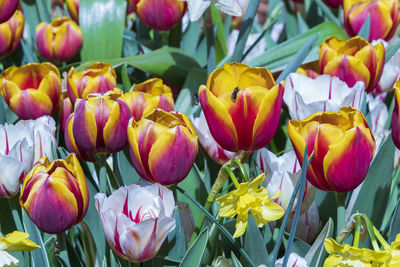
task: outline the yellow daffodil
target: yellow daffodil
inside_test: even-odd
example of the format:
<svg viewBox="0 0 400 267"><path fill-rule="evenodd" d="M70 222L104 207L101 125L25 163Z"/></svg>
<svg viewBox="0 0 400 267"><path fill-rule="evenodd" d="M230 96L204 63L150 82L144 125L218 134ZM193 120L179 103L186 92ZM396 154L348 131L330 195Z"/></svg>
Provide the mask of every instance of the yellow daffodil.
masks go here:
<svg viewBox="0 0 400 267"><path fill-rule="evenodd" d="M282 207L271 201L279 197L281 191L278 191L276 195L271 198L268 198L269 193L267 189L258 187L263 181L265 177L265 174L261 174L251 182L241 183L237 189L230 192L224 196L217 199L217 203L221 204L219 215L223 217L227 217L231 218L237 215L236 230L233 236L235 238L239 237L245 233L248 221L248 213L250 212L253 216L258 226L261 227L271 221L278 220L284 215L284 211Z"/></svg>
<svg viewBox="0 0 400 267"><path fill-rule="evenodd" d="M325 248L330 255L324 262L324 267L343 266L368 267L366 266L379 266L378 262L384 262L390 259L390 255L389 255L384 251L375 251L370 249L353 247L348 244L340 244L336 242L333 238L329 238L324 241Z"/></svg>
<svg viewBox="0 0 400 267"><path fill-rule="evenodd" d="M32 241L27 239L29 234L22 232L15 231L9 234L4 237L0 237L0 266L18 266L18 260L6 252L23 251L31 251L40 247Z"/></svg>
<svg viewBox="0 0 400 267"><path fill-rule="evenodd" d="M400 234L397 235L395 240L393 242L392 241L390 246L384 241L382 236L378 236L375 231L376 237L380 240L382 245L385 250L384 251L387 255L387 257L383 259L385 261L381 262L383 266L389 266L391 267L400 266L400 248L399 250L400 244Z"/></svg>

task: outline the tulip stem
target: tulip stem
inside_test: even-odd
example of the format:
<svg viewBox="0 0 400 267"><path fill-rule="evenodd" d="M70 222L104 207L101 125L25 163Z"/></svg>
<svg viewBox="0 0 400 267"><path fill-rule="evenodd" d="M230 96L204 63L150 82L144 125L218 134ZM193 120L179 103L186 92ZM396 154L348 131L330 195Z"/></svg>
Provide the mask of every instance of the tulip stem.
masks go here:
<svg viewBox="0 0 400 267"><path fill-rule="evenodd" d="M337 192L336 196L337 200L337 217L336 232L336 236L339 236L341 229L345 224L345 204L346 194Z"/></svg>
<svg viewBox="0 0 400 267"><path fill-rule="evenodd" d="M224 166L224 170L229 174L229 176L234 184L237 190L239 188L239 184L236 177L230 167L226 166L225 168Z"/></svg>

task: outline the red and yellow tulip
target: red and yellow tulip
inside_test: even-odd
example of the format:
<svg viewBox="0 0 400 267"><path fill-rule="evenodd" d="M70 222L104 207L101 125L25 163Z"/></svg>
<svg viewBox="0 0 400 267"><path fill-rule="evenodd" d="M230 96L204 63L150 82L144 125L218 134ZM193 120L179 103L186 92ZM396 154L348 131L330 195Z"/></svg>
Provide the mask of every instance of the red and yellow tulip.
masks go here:
<svg viewBox="0 0 400 267"><path fill-rule="evenodd" d="M310 165L307 171L307 179L317 188L327 191L346 192L354 189L364 180L368 172L369 166L374 154L375 145L375 141L370 129L362 113L351 107L343 107L337 112L318 112L301 121L294 120L290 120L288 124L288 134L300 163L302 160L306 144L308 147L308 157L314 152Z"/></svg>
<svg viewBox="0 0 400 267"><path fill-rule="evenodd" d="M152 113L144 117L138 123L133 118L129 121L128 130L128 137L130 148L132 162L136 170L141 177L148 181L165 185L177 184L185 178L189 172L197 155L198 143L197 137L194 129L190 121L185 114L177 112L169 112L159 109L155 109Z"/></svg>
<svg viewBox="0 0 400 267"><path fill-rule="evenodd" d="M51 23L43 22L39 24L36 28L36 43L39 53L45 58L52 61L57 62L69 61L75 56L80 49L82 44L82 33L80 28L74 21L67 17L63 17L54 19Z"/></svg>
<svg viewBox="0 0 400 267"><path fill-rule="evenodd" d="M68 11L71 16L75 22L79 23L79 12L80 0L65 0L66 6L67 4Z"/></svg>
<svg viewBox="0 0 400 267"><path fill-rule="evenodd" d="M74 154L70 154L63 160L56 160L51 163L47 157L42 158L35 166L25 177L19 200L21 205L38 228L43 231L49 233L61 233L78 223L83 219L86 214L89 203L89 192L83 172L78 160Z"/></svg>
<svg viewBox="0 0 400 267"><path fill-rule="evenodd" d="M171 29L178 24L181 20L186 10L186 4L184 1L174 0L130 0L134 8L135 12L139 18L142 23L153 29L161 31L167 31Z"/></svg>
<svg viewBox="0 0 400 267"><path fill-rule="evenodd" d="M319 58L320 74L328 74L332 76L336 76L343 81L345 81L349 87L353 87L357 81L364 81L366 92L371 92L379 81L382 73L385 60L385 49L382 43L379 41L377 45L373 46L367 41L360 37L354 37L346 41L335 36L331 36L324 41L319 47Z"/></svg>
<svg viewBox="0 0 400 267"><path fill-rule="evenodd" d="M61 83L59 71L52 63L31 63L20 67L12 66L4 71L0 78L0 92L5 101L12 110L23 120L36 119L44 115L51 115L55 113L59 104L60 99Z"/></svg>
<svg viewBox="0 0 400 267"><path fill-rule="evenodd" d="M394 96L395 102L395 106L393 111L391 124L392 132L392 138L394 143L397 148L400 148L400 107L399 103L400 99L400 81L397 81L395 85Z"/></svg>
<svg viewBox="0 0 400 267"><path fill-rule="evenodd" d="M214 138L221 147L229 151L237 151L241 150L252 151L263 147L267 145L273 137L278 125L284 89L283 83L277 85L270 72L265 68L251 68L246 65L238 63L226 63L223 68L217 69L210 74L206 86L201 85L199 89L199 99L211 132Z"/></svg>
<svg viewBox="0 0 400 267"><path fill-rule="evenodd" d="M23 13L19 9L14 14L9 20L5 22L0 24L0 58L8 55L14 51L18 46L22 37L24 26L25 21Z"/></svg>
<svg viewBox="0 0 400 267"><path fill-rule="evenodd" d="M82 99L76 102L74 109L74 113L68 118L65 133L66 143L69 140L75 140L71 144L75 143L79 151L84 151L88 153L111 153L121 151L127 144L127 127L131 114L128 108L119 98L121 92L110 92L104 95L94 94L89 95L86 99Z"/></svg>
<svg viewBox="0 0 400 267"><path fill-rule="evenodd" d="M162 80L157 78L153 78L139 84L136 84L131 92L125 93L120 99L127 104L135 120L138 121L144 116L145 116L152 112L155 108L159 108L164 110L168 112L174 110L174 102L172 94L170 87L164 84Z"/></svg>
<svg viewBox="0 0 400 267"><path fill-rule="evenodd" d="M387 41L393 36L400 21L400 9L398 0L376 0L372 1L368 0L344 0L343 2L344 22L345 28L349 36L356 36L361 29L369 14L370 17L370 24L369 41L383 39Z"/></svg>
<svg viewBox="0 0 400 267"><path fill-rule="evenodd" d="M85 68L83 71L77 72L73 66L68 73L67 82L67 88L69 97L74 105L77 98L85 99L89 94L95 93L103 94L109 91L113 91L116 86L116 75L114 70L112 66L107 63L97 62Z"/></svg>
<svg viewBox="0 0 400 267"><path fill-rule="evenodd" d="M19 4L19 0L0 0L0 24L5 22L9 20L17 9Z"/></svg>

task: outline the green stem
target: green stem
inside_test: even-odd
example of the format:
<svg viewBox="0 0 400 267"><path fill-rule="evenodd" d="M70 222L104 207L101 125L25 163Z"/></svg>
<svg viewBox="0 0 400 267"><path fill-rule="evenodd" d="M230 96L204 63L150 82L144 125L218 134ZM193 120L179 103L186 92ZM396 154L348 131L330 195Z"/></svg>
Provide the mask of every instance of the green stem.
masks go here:
<svg viewBox="0 0 400 267"><path fill-rule="evenodd" d="M241 172L243 178L245 182L249 182L249 177L247 172L245 168L240 161L235 159L234 161L233 159L233 163L235 163L239 168Z"/></svg>
<svg viewBox="0 0 400 267"><path fill-rule="evenodd" d="M365 222L367 226L368 233L370 237L372 245L375 251L380 251L379 244L377 242L374 229L374 226L372 222L367 216L363 215L362 215Z"/></svg>
<svg viewBox="0 0 400 267"><path fill-rule="evenodd" d="M355 227L355 233L353 241L353 247L354 247L358 248L359 244L360 235L361 229L361 219L359 215L358 215L356 216L355 217L355 222L356 220Z"/></svg>
<svg viewBox="0 0 400 267"><path fill-rule="evenodd" d="M391 247L382 236L374 225L371 227L373 227L373 231L376 237L384 248L386 250L390 251L391 249Z"/></svg>
<svg viewBox="0 0 400 267"><path fill-rule="evenodd" d="M230 167L226 166L225 168L224 166L224 170L229 174L229 176L234 184L237 190L239 188L239 184L236 177Z"/></svg>
<svg viewBox="0 0 400 267"><path fill-rule="evenodd" d="M346 197L345 193L338 193L336 194L337 202L337 219L336 230L336 234L338 237L341 229L345 224L345 201Z"/></svg>

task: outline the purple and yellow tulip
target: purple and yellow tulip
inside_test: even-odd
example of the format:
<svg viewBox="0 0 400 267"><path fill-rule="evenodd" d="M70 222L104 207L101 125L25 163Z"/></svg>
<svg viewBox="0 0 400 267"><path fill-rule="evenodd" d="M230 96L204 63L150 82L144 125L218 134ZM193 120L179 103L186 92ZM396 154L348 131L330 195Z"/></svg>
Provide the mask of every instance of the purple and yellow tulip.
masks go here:
<svg viewBox="0 0 400 267"><path fill-rule="evenodd" d="M65 130L67 122L69 115L73 113L73 106L71 101L66 92L63 92L61 96L60 107L59 111L59 115L60 131L63 132Z"/></svg>
<svg viewBox="0 0 400 267"><path fill-rule="evenodd" d="M183 180L189 172L196 158L198 146L198 140L194 129L190 121L185 114L177 112L169 112L159 109L155 109L152 113L146 116L137 123L133 118L129 121L128 130L127 129L132 163L136 170L141 177L146 180L155 183L159 183L163 185L169 185L176 184Z"/></svg>
<svg viewBox="0 0 400 267"><path fill-rule="evenodd" d="M400 107L399 103L400 99L400 81L397 81L395 85L394 93L395 102L395 106L392 115L391 127L392 129L392 138L394 143L396 147L400 149L400 115L399 117L400 111Z"/></svg>
<svg viewBox="0 0 400 267"><path fill-rule="evenodd" d="M61 83L59 71L52 63L31 63L20 67L12 66L4 71L0 78L0 93L9 107L23 120L36 119L44 115L51 115L55 113L59 104L60 99Z"/></svg>
<svg viewBox="0 0 400 267"><path fill-rule="evenodd" d="M76 102L74 109L74 113L68 118L65 133L66 142L73 139L79 151L84 151L88 153L113 153L121 150L128 144L127 135L127 128L128 122L131 117L131 113L125 103L118 99L122 93L116 92L110 92L104 95L92 94L85 99L81 99Z"/></svg>
<svg viewBox="0 0 400 267"><path fill-rule="evenodd" d="M370 129L362 113L351 107L343 107L337 112L318 112L301 121L294 120L290 120L288 124L288 134L300 163L302 160L306 144L308 147L308 157L314 152L307 172L307 178L309 182L319 189L327 191L347 192L357 187L366 178L370 163L374 155L375 141Z"/></svg>
<svg viewBox="0 0 400 267"><path fill-rule="evenodd" d="M95 93L99 94L103 94L109 91L113 91L116 86L116 75L114 70L112 66L107 63L97 62L85 68L83 71L77 72L73 66L68 73L67 82L67 88L69 97L74 105L77 98L85 99L89 94Z"/></svg>
<svg viewBox="0 0 400 267"><path fill-rule="evenodd" d="M349 87L353 87L357 81L363 81L365 84L365 89L367 93L371 92L378 83L382 73L385 60L385 50L384 45L379 41L374 47L367 41L360 37L354 37L346 41L335 36L331 36L324 41L319 47L319 59L320 73L338 77L341 80L346 82Z"/></svg>
<svg viewBox="0 0 400 267"><path fill-rule="evenodd" d="M17 9L19 4L19 0L0 0L0 24L5 22L9 20L13 15Z"/></svg>
<svg viewBox="0 0 400 267"><path fill-rule="evenodd" d="M164 84L162 80L157 78L153 78L139 84L136 84L131 92L125 93L120 99L127 104L131 112L134 119L138 121L143 117L151 113L154 109L159 108L164 110L168 112L174 110L174 102L172 94L170 87Z"/></svg>
<svg viewBox="0 0 400 267"><path fill-rule="evenodd" d="M79 12L80 0L65 0L65 2L67 6L68 11L72 18L76 23L79 23Z"/></svg>
<svg viewBox="0 0 400 267"><path fill-rule="evenodd" d="M23 13L18 9L14 14L9 20L5 22L0 24L0 58L8 55L12 53L18 46L22 37L24 26L25 21Z"/></svg>
<svg viewBox="0 0 400 267"><path fill-rule="evenodd" d="M25 177L19 200L21 205L38 228L43 231L49 233L61 233L65 231L82 220L87 212L89 201L89 192L83 172L78 160L74 154L70 154L63 160L56 160L50 163L47 157L42 158L29 173Z"/></svg>
<svg viewBox="0 0 400 267"><path fill-rule="evenodd" d="M370 25L369 40L370 42L374 40L383 39L387 41L393 36L400 21L400 9L398 0L376 0L372 1L368 0L343 0L343 12L345 31L351 36L356 36L361 29L369 14L370 17Z"/></svg>
<svg viewBox="0 0 400 267"><path fill-rule="evenodd" d="M142 23L153 29L160 31L166 31L170 30L178 24L181 20L186 10L186 2L181 1L177 0L130 0L134 8L135 12L139 18Z"/></svg>
<svg viewBox="0 0 400 267"><path fill-rule="evenodd" d="M36 28L36 43L39 53L45 58L52 61L57 62L69 61L75 56L80 49L82 44L82 33L80 28L74 21L67 17L63 17L54 19L51 23L43 22L39 24Z"/></svg>
<svg viewBox="0 0 400 267"><path fill-rule="evenodd" d="M277 85L271 73L265 68L251 68L246 65L239 63L226 63L224 67L215 70L209 75L206 86L201 85L199 89L199 99L211 132L214 138L219 145L226 150L235 152L241 150L252 151L263 147L267 145L273 137L277 128L279 120L284 89L283 83Z"/></svg>

